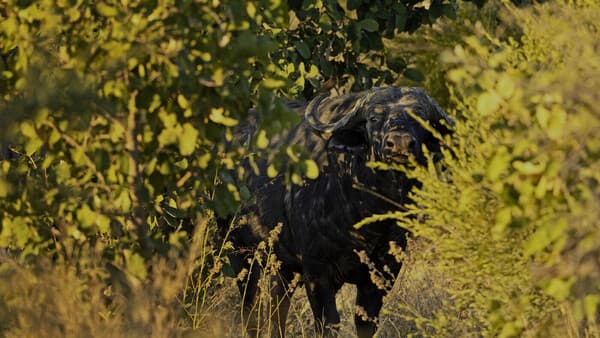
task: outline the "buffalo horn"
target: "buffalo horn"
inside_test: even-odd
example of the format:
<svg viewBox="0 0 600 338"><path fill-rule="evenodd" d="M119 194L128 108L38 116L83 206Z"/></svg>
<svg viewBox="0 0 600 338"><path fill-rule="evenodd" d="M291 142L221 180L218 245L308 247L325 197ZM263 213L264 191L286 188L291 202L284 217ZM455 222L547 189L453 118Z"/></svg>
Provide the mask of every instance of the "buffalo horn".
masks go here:
<svg viewBox="0 0 600 338"><path fill-rule="evenodd" d="M345 114L342 118L335 122L327 123L322 122L319 117L319 107L322 101L326 99L329 95L328 93L323 93L312 100L305 109L305 118L311 128L320 133L331 133L339 129L353 124L358 120L366 118L359 113L364 105L369 99L370 95L358 97L349 112Z"/></svg>

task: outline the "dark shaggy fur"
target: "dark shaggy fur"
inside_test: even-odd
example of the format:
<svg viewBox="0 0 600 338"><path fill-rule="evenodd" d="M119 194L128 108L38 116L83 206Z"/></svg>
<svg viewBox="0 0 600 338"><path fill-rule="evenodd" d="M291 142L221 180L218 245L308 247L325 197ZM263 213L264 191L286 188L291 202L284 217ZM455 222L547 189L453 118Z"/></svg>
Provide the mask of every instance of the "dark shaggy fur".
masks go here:
<svg viewBox="0 0 600 338"><path fill-rule="evenodd" d="M281 264L279 275L273 278L271 294L274 306L271 310L275 325L272 332L272 336L283 336L291 291L288 287L295 274L300 274L306 289L315 319L317 331L328 335L340 320L335 304L335 295L344 283L356 284L358 290L356 304L364 309L368 317L356 315L355 320L359 336L372 336L377 329L376 320L386 291L372 281L368 267L358 258L361 251L378 270L386 270L389 278L394 278L401 266L388 252L390 240L405 248L407 231L399 227L392 220L369 224L357 230L353 225L369 216L396 210L403 204L410 203L408 193L417 182L408 179L400 172L367 168L368 161L408 163L411 156L420 164L425 164L422 145L434 152L440 152L440 142L407 112L409 111L420 117L441 133L447 134L452 121L422 89L405 87L383 88L331 98L318 97L309 106L296 104L294 108L307 116L302 122L272 142L272 146L299 144L306 148L320 167L320 176L314 180L306 179L302 185L286 184L282 175L270 179L264 174L249 174L246 183L254 198L238 215L231 238L237 250L229 257L236 273L248 268L250 274L239 286L244 298L245 319L251 330L255 329L254 306L257 299L259 277L261 272L257 264L251 266L249 262L258 243L265 238L270 230L282 223L281 232L273 250ZM250 136L254 129L242 128L242 139ZM263 173L267 164L264 160L259 165Z"/></svg>

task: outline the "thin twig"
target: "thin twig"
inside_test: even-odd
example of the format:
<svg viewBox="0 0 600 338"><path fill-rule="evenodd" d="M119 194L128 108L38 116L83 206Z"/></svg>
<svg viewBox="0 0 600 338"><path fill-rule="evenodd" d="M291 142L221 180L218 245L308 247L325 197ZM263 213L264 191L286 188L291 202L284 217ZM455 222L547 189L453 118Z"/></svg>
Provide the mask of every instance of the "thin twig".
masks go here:
<svg viewBox="0 0 600 338"><path fill-rule="evenodd" d="M353 188L370 194L396 207L400 210L404 211L408 211L408 209L401 204L365 186L362 183L356 182L353 183Z"/></svg>
<svg viewBox="0 0 600 338"><path fill-rule="evenodd" d="M69 135L65 133L61 130L53 123L47 120L46 120L41 123L51 128L60 134L61 138L69 145L77 149L83 149L83 156L88 166L91 167L94 173L97 177L100 183L104 185L106 184L104 177L97 169L95 164L84 150L84 147Z"/></svg>

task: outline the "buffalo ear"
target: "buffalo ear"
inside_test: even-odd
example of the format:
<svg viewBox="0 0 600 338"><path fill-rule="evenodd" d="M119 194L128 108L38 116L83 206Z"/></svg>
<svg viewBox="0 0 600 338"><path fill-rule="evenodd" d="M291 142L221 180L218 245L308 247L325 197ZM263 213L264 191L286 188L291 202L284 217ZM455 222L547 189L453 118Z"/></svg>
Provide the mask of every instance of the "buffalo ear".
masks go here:
<svg viewBox="0 0 600 338"><path fill-rule="evenodd" d="M333 152L360 153L366 151L367 147L367 142L363 132L359 130L349 129L339 130L333 133L330 137L327 142L327 150Z"/></svg>

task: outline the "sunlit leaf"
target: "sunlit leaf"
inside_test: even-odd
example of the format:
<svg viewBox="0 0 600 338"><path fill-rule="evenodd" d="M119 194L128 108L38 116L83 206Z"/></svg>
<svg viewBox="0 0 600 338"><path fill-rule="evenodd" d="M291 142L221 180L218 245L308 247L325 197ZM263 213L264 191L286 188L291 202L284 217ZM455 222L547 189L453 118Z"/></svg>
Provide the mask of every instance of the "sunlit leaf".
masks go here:
<svg viewBox="0 0 600 338"><path fill-rule="evenodd" d="M304 161L306 168L306 174L307 178L312 179L316 179L319 175L319 170L317 165L315 161L309 159Z"/></svg>
<svg viewBox="0 0 600 338"><path fill-rule="evenodd" d="M188 100L181 94L180 93L177 97L177 101L179 105L182 109L186 109L190 107Z"/></svg>
<svg viewBox="0 0 600 338"><path fill-rule="evenodd" d="M260 149L264 149L268 147L269 141L267 137L266 132L264 129L261 129L258 134L256 140L256 146Z"/></svg>
<svg viewBox="0 0 600 338"><path fill-rule="evenodd" d="M158 141L160 146L166 146L174 143L178 140L181 128L178 126L179 128L164 128L158 136Z"/></svg>
<svg viewBox="0 0 600 338"><path fill-rule="evenodd" d="M215 123L230 127L236 126L239 122L239 121L230 117L224 115L224 109L222 108L212 108L209 117L210 120Z"/></svg>
<svg viewBox="0 0 600 338"><path fill-rule="evenodd" d="M96 5L96 10L102 15L108 17L113 17L117 15L118 14L118 10L114 7L106 4L106 3L99 1Z"/></svg>
<svg viewBox="0 0 600 338"><path fill-rule="evenodd" d="M555 278L550 280L544 288L545 292L553 297L558 300L561 301L565 300L570 294L570 290L575 281L574 277L566 280Z"/></svg>
<svg viewBox="0 0 600 338"><path fill-rule="evenodd" d="M133 252L127 251L126 254L128 271L138 278L144 280L147 276L147 271L144 259L140 254Z"/></svg>
<svg viewBox="0 0 600 338"><path fill-rule="evenodd" d="M531 255L539 252L547 247L563 235L563 231L567 228L568 223L566 218L560 218L556 219L553 219L546 222L539 226L539 228L533 234L528 241L525 247L525 250L528 255Z"/></svg>
<svg viewBox="0 0 600 338"><path fill-rule="evenodd" d="M487 168L486 174L489 179L493 181L498 179L502 174L507 174L507 170L510 165L511 156L508 151L506 147L499 147L494 155L490 161Z"/></svg>
<svg viewBox="0 0 600 338"><path fill-rule="evenodd" d="M205 169L207 168L209 164L212 157L211 153L207 152L199 157L198 159L200 168Z"/></svg>
<svg viewBox="0 0 600 338"><path fill-rule="evenodd" d="M256 10L257 12L255 5L251 2L247 2L246 5L246 10L250 18L254 18L256 14Z"/></svg>
<svg viewBox="0 0 600 338"><path fill-rule="evenodd" d="M96 213L90 209L90 208L87 204L83 204L77 211L77 218L79 222L79 225L83 228L88 228L94 225L96 221Z"/></svg>
<svg viewBox="0 0 600 338"><path fill-rule="evenodd" d="M181 135L179 137L179 149L181 154L185 156L190 155L195 151L196 145L199 133L197 129L189 123L185 123L183 126Z"/></svg>
<svg viewBox="0 0 600 338"><path fill-rule="evenodd" d="M510 76L506 75L503 75L498 82L496 89L497 89L499 95L504 98L509 98L514 94L515 90L515 85L513 80Z"/></svg>
<svg viewBox="0 0 600 338"><path fill-rule="evenodd" d="M477 109L480 114L485 115L489 115L497 111L500 107L502 100L499 95L495 92L485 92L479 96L477 103Z"/></svg>
<svg viewBox="0 0 600 338"><path fill-rule="evenodd" d="M0 175L0 198L6 198L11 191L12 191L12 188L8 181L7 181L3 178Z"/></svg>
<svg viewBox="0 0 600 338"><path fill-rule="evenodd" d="M513 162L513 167L519 172L523 174L530 175L535 175L539 174L543 172L546 166L545 163L535 163L528 161L526 162L517 160Z"/></svg>
<svg viewBox="0 0 600 338"><path fill-rule="evenodd" d="M273 178L277 176L278 172L274 165L273 166L272 164L268 166L267 171L267 175L269 178Z"/></svg>

